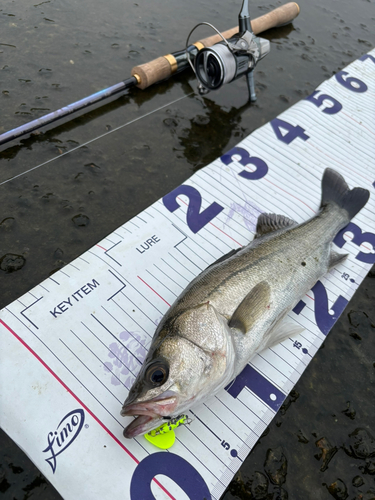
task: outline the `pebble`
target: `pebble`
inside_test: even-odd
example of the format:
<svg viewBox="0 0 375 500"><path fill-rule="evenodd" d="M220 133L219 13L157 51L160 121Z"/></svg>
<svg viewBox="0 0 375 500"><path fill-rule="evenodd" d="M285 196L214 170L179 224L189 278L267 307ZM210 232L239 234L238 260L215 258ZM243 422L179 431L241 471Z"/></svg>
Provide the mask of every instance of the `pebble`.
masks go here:
<svg viewBox="0 0 375 500"><path fill-rule="evenodd" d="M263 474L259 472L255 472L247 483L245 488L250 492L252 500L262 500L267 499L268 495L268 489L269 483L267 477Z"/></svg>
<svg viewBox="0 0 375 500"><path fill-rule="evenodd" d="M88 225L90 220L89 217L83 214L78 214L72 218L72 220L77 227L84 227Z"/></svg>
<svg viewBox="0 0 375 500"><path fill-rule="evenodd" d="M344 449L347 454L353 457L362 459L371 457L375 456L375 441L373 437L366 429L362 428L357 428L349 435L349 439L344 445Z"/></svg>
<svg viewBox="0 0 375 500"><path fill-rule="evenodd" d="M0 229L5 230L9 230L13 227L15 220L13 217L7 217L0 222Z"/></svg>
<svg viewBox="0 0 375 500"><path fill-rule="evenodd" d="M288 500L288 494L286 490L280 487L281 488L276 488L278 489L273 492L273 496L269 499L272 500Z"/></svg>
<svg viewBox="0 0 375 500"><path fill-rule="evenodd" d="M364 474L375 475L375 461L373 460L366 460L366 461L364 466L360 466L359 468Z"/></svg>
<svg viewBox="0 0 375 500"><path fill-rule="evenodd" d="M323 472L328 468L329 463L334 455L335 455L337 451L336 447L331 445L327 438L323 437L317 441L315 443L318 448L320 448L321 452L320 452L314 456L318 459L318 461L321 457L323 461L320 471Z"/></svg>
<svg viewBox="0 0 375 500"><path fill-rule="evenodd" d="M364 483L363 478L360 476L355 476L352 481L353 486L358 487L362 486Z"/></svg>
<svg viewBox="0 0 375 500"><path fill-rule="evenodd" d="M366 493L358 492L357 496L352 500L375 500L375 490L372 488L370 488Z"/></svg>
<svg viewBox="0 0 375 500"><path fill-rule="evenodd" d="M347 404L347 408L341 412L344 414L352 420L354 420L356 415L356 412L352 405L350 401L348 401Z"/></svg>
<svg viewBox="0 0 375 500"><path fill-rule="evenodd" d="M22 255L10 254L5 254L4 256L0 258L0 269L8 273L9 273L20 270L24 265L26 261L26 260Z"/></svg>
<svg viewBox="0 0 375 500"><path fill-rule="evenodd" d="M278 448L268 450L264 467L266 473L272 483L277 485L281 485L285 482L286 478L287 470L287 461L285 456L281 447L276 447Z"/></svg>
<svg viewBox="0 0 375 500"><path fill-rule="evenodd" d="M297 434L298 441L305 444L309 443L309 440L305 435L302 430L299 430Z"/></svg>
<svg viewBox="0 0 375 500"><path fill-rule="evenodd" d="M337 500L345 500L348 496L346 485L344 484L342 480L338 479L329 486L327 488L330 494Z"/></svg>

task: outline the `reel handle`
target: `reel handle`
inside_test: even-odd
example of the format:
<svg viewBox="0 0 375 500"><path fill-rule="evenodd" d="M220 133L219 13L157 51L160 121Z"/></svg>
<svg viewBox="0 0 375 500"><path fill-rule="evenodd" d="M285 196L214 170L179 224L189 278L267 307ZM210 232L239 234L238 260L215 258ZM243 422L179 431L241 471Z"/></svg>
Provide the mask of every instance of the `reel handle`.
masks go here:
<svg viewBox="0 0 375 500"><path fill-rule="evenodd" d="M137 88L144 89L155 83L168 78L177 71L189 66L187 60L185 65L180 59L181 55L176 53L176 57L172 54L157 58L151 61L133 68L130 74L137 79ZM300 9L297 3L293 2L289 2L251 21L252 30L256 35L271 28L283 26L293 21L299 15ZM199 50L205 47L210 47L223 39L218 35L214 35L198 41L193 44ZM238 33L238 26L223 32L223 36L227 39Z"/></svg>

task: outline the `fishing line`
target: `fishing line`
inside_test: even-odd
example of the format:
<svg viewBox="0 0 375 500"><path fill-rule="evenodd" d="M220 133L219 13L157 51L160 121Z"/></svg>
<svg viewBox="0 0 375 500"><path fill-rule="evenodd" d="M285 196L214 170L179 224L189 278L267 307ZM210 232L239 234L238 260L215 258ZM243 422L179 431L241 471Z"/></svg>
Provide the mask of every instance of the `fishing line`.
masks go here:
<svg viewBox="0 0 375 500"><path fill-rule="evenodd" d="M58 159L64 156L81 148L86 146L91 143L123 128L162 109L195 94L193 93L188 94L166 104L161 106L158 108L143 115L132 120L90 140L57 156L42 163L8 179L0 183L0 186L5 184L32 171L37 169Z"/></svg>

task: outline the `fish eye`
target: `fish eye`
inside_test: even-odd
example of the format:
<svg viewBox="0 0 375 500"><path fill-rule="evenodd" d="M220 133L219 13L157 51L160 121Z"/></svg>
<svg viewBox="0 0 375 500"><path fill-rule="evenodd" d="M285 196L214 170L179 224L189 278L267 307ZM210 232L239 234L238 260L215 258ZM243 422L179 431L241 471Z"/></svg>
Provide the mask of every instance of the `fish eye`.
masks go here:
<svg viewBox="0 0 375 500"><path fill-rule="evenodd" d="M169 368L167 364L161 361L158 361L151 364L148 368L146 372L146 378L152 386L157 387L163 385L166 381L168 377L169 373Z"/></svg>

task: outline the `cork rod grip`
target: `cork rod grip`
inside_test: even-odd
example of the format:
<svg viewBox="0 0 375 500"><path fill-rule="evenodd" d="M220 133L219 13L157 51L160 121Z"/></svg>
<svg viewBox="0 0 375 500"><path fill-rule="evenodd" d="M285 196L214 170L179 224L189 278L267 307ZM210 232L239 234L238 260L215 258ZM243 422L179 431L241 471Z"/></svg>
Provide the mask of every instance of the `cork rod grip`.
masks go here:
<svg viewBox="0 0 375 500"><path fill-rule="evenodd" d="M137 88L144 89L157 82L165 79L172 75L176 69L177 65L173 55L169 54L141 65L134 67L130 73L137 79L138 83ZM251 21L252 29L256 35L271 28L281 26L289 23L297 17L300 11L298 4L294 2L291 2L279 7L270 12ZM211 46L223 40L219 35L214 35L194 43L199 49ZM229 38L238 32L238 27L235 27L222 33L225 38Z"/></svg>
<svg viewBox="0 0 375 500"><path fill-rule="evenodd" d="M297 17L300 11L298 4L294 2L290 2L273 10L268 13L253 20L251 22L252 29L255 35L257 35L271 28L282 26L289 23ZM205 47L209 47L223 40L219 35L214 35L198 41L197 43L201 43ZM222 33L225 38L228 39L238 32L238 26Z"/></svg>

